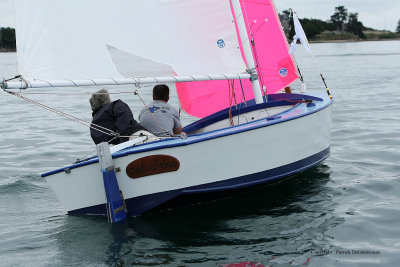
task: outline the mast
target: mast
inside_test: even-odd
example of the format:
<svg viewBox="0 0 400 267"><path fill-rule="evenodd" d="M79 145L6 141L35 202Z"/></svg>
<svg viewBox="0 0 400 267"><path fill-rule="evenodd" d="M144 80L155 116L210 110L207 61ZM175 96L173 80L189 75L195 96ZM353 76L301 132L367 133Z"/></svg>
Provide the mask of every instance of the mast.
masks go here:
<svg viewBox="0 0 400 267"><path fill-rule="evenodd" d="M251 75L250 80L252 84L255 100L257 104L263 102L263 99L257 73L251 47L246 28L245 23L242 12L241 6L239 0L232 0L232 5L236 19L237 24L242 45L245 57L246 62L248 67L248 71Z"/></svg>

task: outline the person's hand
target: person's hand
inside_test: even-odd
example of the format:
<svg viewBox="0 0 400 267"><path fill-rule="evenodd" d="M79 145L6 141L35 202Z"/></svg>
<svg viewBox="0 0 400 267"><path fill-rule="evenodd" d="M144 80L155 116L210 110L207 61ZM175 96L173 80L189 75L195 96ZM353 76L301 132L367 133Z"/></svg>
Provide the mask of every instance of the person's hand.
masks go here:
<svg viewBox="0 0 400 267"><path fill-rule="evenodd" d="M173 135L180 138L183 139L187 138L187 134L184 132L179 133L181 134L177 134Z"/></svg>

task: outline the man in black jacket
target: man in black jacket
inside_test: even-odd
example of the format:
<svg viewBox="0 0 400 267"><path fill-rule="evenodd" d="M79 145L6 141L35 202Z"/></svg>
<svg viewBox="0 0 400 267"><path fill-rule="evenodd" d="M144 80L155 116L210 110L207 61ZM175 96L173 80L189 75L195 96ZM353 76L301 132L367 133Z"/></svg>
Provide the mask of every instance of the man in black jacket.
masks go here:
<svg viewBox="0 0 400 267"><path fill-rule="evenodd" d="M95 144L98 144L102 142L108 142L115 145L129 140L129 136L137 132L138 131L145 130L134 118L131 110L127 104L121 100L118 100L111 102L107 89L102 89L92 95L89 101L93 112L92 115L92 123L94 124L90 130L91 136ZM95 126L97 125L106 128L118 134L120 136L108 135L109 131Z"/></svg>

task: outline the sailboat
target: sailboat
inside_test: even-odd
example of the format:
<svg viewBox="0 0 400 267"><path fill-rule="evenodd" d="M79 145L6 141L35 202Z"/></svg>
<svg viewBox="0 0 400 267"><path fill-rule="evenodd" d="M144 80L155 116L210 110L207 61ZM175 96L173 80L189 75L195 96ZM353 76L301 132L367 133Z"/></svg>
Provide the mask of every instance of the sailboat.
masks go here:
<svg viewBox="0 0 400 267"><path fill-rule="evenodd" d="M97 146L97 155L42 174L69 214L108 215L111 221L116 222L145 213L180 197L205 195L269 183L294 175L320 163L330 155L330 138L332 97L324 92L300 93L281 93L284 88L292 85L300 76L295 60L289 52L289 47L272 0L153 0L139 1L117 0L54 1L50 0L15 0L16 18L18 73L15 80L3 81L2 88L7 92L20 97L26 89L50 87L59 90L70 87L92 88L108 86L109 90L120 85L130 85L137 94L146 89L145 85L165 83L175 86L183 111L199 119L183 128L187 138L163 138L154 142L142 137L111 147L105 142Z"/></svg>

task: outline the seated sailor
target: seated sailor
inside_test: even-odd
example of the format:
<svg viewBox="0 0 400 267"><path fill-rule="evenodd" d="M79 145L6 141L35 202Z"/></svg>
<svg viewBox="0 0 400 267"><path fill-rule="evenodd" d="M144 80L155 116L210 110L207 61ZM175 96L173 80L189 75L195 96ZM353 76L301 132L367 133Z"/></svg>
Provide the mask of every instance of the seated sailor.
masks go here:
<svg viewBox="0 0 400 267"><path fill-rule="evenodd" d="M169 100L169 88L166 84L156 85L153 89L153 102L149 103L146 108L142 109L139 115L139 121L142 126L148 131L157 136L164 137L184 134L182 131L182 127L180 119L179 114L176 108L167 103Z"/></svg>
<svg viewBox="0 0 400 267"><path fill-rule="evenodd" d="M107 89L102 89L93 94L92 95L89 101L93 112L92 115L92 126L90 129L91 136L95 144L98 144L102 142L108 142L115 145L129 140L129 136L145 130L134 118L131 110L126 103L119 99L111 102ZM112 135L108 129L118 134L118 136Z"/></svg>

